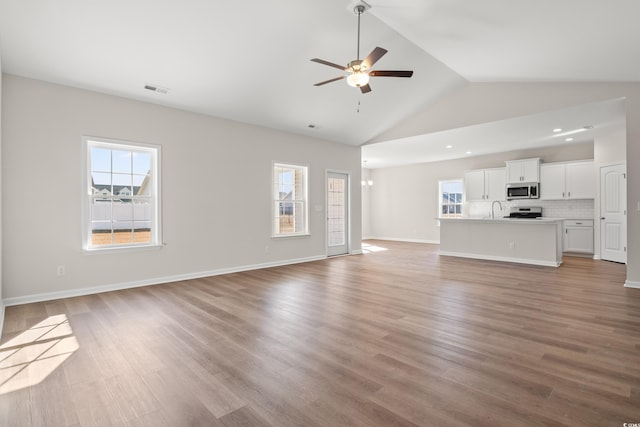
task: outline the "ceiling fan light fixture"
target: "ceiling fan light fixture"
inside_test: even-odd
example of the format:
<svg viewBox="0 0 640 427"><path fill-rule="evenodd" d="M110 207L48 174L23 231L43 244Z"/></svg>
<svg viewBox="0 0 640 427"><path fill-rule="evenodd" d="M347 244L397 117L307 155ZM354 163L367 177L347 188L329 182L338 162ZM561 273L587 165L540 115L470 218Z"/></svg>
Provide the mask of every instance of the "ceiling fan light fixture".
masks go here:
<svg viewBox="0 0 640 427"><path fill-rule="evenodd" d="M359 87L366 86L369 81L369 74L365 72L357 71L349 75L346 80L349 85L353 87Z"/></svg>
<svg viewBox="0 0 640 427"><path fill-rule="evenodd" d="M350 74L346 75L342 75L325 81L314 84L314 86L321 86L339 80L346 79L349 86L359 88L361 93L365 94L371 92L371 88L368 83L370 77L412 77L414 71L380 70L373 70L372 67L379 59L387 53L386 49L377 46L366 58L360 60L360 18L363 12L372 6L362 2L354 7L354 11L358 17L358 23L356 60L349 62L346 67L338 64L317 58L310 59L311 61L339 69Z"/></svg>

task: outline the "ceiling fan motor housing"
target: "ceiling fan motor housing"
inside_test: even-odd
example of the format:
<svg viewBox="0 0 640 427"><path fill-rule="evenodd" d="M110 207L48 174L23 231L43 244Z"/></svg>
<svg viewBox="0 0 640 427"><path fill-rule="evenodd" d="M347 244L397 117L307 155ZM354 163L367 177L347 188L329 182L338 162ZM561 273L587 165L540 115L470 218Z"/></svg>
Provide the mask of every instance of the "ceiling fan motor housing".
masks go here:
<svg viewBox="0 0 640 427"><path fill-rule="evenodd" d="M353 72L365 72L367 71L367 67L363 60L354 60L350 62L349 62L347 66L348 69Z"/></svg>

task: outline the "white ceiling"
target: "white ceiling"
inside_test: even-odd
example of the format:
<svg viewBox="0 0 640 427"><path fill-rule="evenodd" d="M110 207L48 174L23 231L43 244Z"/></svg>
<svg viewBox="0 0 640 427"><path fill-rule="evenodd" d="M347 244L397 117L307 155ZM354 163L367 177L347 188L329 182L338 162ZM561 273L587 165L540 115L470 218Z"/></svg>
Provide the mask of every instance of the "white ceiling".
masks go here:
<svg viewBox="0 0 640 427"><path fill-rule="evenodd" d="M640 27L638 23L640 4L637 0L484 0L480 1L458 0L374 0L371 12L418 46L470 81L638 81L640 77Z"/></svg>
<svg viewBox="0 0 640 427"><path fill-rule="evenodd" d="M379 69L413 69L412 79L372 78L372 92L364 95L341 80L318 88L312 84L340 75L339 70L309 61L316 57L343 65L356 58L356 0L248 0L243 2L215 0L109 0L0 0L0 50L3 72L78 87L353 145L363 144L469 81L640 81L640 27L634 22L640 14L640 3L636 0L562 0L515 1L511 0L370 0L372 7L362 18L361 57L378 45L390 51L373 67ZM513 123L497 123L488 127L494 135L518 123L523 134L528 124L522 119ZM154 93L143 88L146 83L170 89L167 94ZM427 143L436 136L425 136L426 145L437 156L440 151ZM440 133L437 137L462 139L465 129L450 137Z"/></svg>

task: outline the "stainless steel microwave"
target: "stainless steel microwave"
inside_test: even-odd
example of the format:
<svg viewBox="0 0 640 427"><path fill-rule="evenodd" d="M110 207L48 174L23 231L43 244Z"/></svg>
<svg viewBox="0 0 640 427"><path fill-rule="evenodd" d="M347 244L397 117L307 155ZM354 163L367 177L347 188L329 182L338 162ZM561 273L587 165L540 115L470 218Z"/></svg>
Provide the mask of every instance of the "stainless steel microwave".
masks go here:
<svg viewBox="0 0 640 427"><path fill-rule="evenodd" d="M507 200L526 199L539 199L539 183L515 183L513 184L507 184L506 191Z"/></svg>

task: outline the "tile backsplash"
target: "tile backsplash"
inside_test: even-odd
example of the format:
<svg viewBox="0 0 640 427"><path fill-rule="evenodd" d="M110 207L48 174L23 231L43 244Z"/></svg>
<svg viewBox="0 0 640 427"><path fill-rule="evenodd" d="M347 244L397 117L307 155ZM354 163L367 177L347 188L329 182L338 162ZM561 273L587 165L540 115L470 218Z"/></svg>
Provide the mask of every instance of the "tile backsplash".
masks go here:
<svg viewBox="0 0 640 427"><path fill-rule="evenodd" d="M559 200L555 201L541 200L518 200L502 202L502 211L498 213L499 207L496 203L496 217L507 216L510 207L518 207L539 206L543 208L542 212L544 217L573 219L594 219L594 199L588 199L586 200ZM491 201L475 201L466 203L464 207L466 216L473 217L486 217L491 215Z"/></svg>

